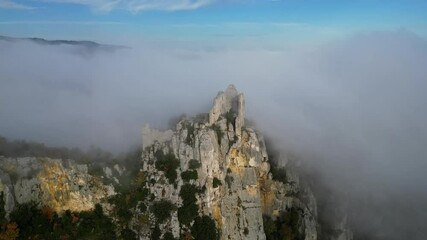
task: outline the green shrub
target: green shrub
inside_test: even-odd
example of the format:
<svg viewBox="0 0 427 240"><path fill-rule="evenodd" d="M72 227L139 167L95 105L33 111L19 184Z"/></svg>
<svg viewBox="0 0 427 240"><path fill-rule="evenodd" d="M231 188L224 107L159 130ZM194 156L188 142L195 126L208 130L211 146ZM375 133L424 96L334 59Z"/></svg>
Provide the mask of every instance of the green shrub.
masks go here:
<svg viewBox="0 0 427 240"><path fill-rule="evenodd" d="M10 217L11 222L15 222L18 224L19 232L19 239L62 239L66 237L72 239L99 239L112 240L116 239L115 231L115 227L110 218L105 215L100 204L96 204L94 210L77 213L73 213L66 211L60 218L50 207L43 207L42 209L38 209L35 203L27 203L25 204L18 204L15 209L11 212Z"/></svg>
<svg viewBox="0 0 427 240"><path fill-rule="evenodd" d="M278 167L277 160L273 157L271 156L269 157L270 161L270 171L272 174L273 180L275 180L286 184L288 182L286 174L286 171L284 167Z"/></svg>
<svg viewBox="0 0 427 240"><path fill-rule="evenodd" d="M146 204L145 204L141 202L138 207L141 212L145 212L147 209L147 208Z"/></svg>
<svg viewBox="0 0 427 240"><path fill-rule="evenodd" d="M284 239L294 240L305 239L304 234L299 231L301 223L300 213L298 209L294 208L288 208L283 214L274 221L268 216L264 215L263 218L264 231L266 235L267 240Z"/></svg>
<svg viewBox="0 0 427 240"><path fill-rule="evenodd" d="M218 178L214 177L213 180L213 188L217 188L218 186L222 185L222 183Z"/></svg>
<svg viewBox="0 0 427 240"><path fill-rule="evenodd" d="M114 228L114 226L110 218L104 215L101 205L97 204L96 203L94 211L82 212L78 215L80 220L77 231L77 239L101 239L110 240L116 239Z"/></svg>
<svg viewBox="0 0 427 240"><path fill-rule="evenodd" d="M31 203L20 204L16 206L16 207L10 214L10 221L17 223L20 230L19 235L21 239L30 239L35 236L39 236L43 239L47 239L52 238L52 227L49 220L46 216L42 214L40 209L38 209L35 203L31 202Z"/></svg>
<svg viewBox="0 0 427 240"><path fill-rule="evenodd" d="M190 203L184 205L178 209L178 219L181 225L182 224L188 226L190 226L191 222L198 216L198 206L194 203Z"/></svg>
<svg viewBox="0 0 427 240"><path fill-rule="evenodd" d="M122 239L129 240L140 239L138 238L137 237L137 236L135 232L128 228L126 228L121 231L121 235Z"/></svg>
<svg viewBox="0 0 427 240"><path fill-rule="evenodd" d="M179 195L183 201L183 204L196 202L196 198L195 195L198 191L198 190L194 185L188 184L186 184L181 187L181 189Z"/></svg>
<svg viewBox="0 0 427 240"><path fill-rule="evenodd" d="M6 213L4 206L5 206L5 202L3 196L4 198L4 193L3 190L0 194L0 227L1 225L2 224L6 222L6 221L5 217Z"/></svg>
<svg viewBox="0 0 427 240"><path fill-rule="evenodd" d="M171 232L167 232L164 234L162 239L165 240L176 240Z"/></svg>
<svg viewBox="0 0 427 240"><path fill-rule="evenodd" d="M176 170L179 166L179 161L172 152L165 155L162 150L158 150L155 154L157 161L155 162L155 166L158 171L162 171L165 172L165 175L168 180L169 183L172 184L176 181L177 177L177 173Z"/></svg>
<svg viewBox="0 0 427 240"><path fill-rule="evenodd" d="M129 222L131 219L133 215L133 213L129 210L128 206L124 205L125 206L116 206L117 210L117 215L120 222L125 223Z"/></svg>
<svg viewBox="0 0 427 240"><path fill-rule="evenodd" d="M158 150L154 153L154 157L159 161L164 159L165 157L165 155L163 151L162 150Z"/></svg>
<svg viewBox="0 0 427 240"><path fill-rule="evenodd" d="M195 159L191 159L189 162L189 168L194 170L199 168L201 165L199 161Z"/></svg>
<svg viewBox="0 0 427 240"><path fill-rule="evenodd" d="M58 235L66 235L64 234L74 235L72 234L76 229L76 227L74 223L73 222L73 216L70 210L67 210L58 221L59 223L62 227L63 228L54 230L59 232Z"/></svg>
<svg viewBox="0 0 427 240"><path fill-rule="evenodd" d="M156 181L153 177L151 180L150 178L150 184L153 185L157 182Z"/></svg>
<svg viewBox="0 0 427 240"><path fill-rule="evenodd" d="M161 201L156 202L152 205L151 210L156 218L156 219L158 223L162 223L168 219L170 217L171 213L175 208L175 206L169 201L165 200L161 200Z"/></svg>
<svg viewBox="0 0 427 240"><path fill-rule="evenodd" d="M189 226L193 219L198 216L198 207L196 204L196 198L195 196L198 191L198 190L194 185L186 184L181 187L180 196L183 201L183 205L178 209L178 219L181 224Z"/></svg>
<svg viewBox="0 0 427 240"><path fill-rule="evenodd" d="M147 188L140 186L138 187L132 187L128 189L122 189L115 195L109 198L108 202L115 205L115 212L118 219L121 224L127 224L131 219L133 215L131 209L135 209L140 201L144 201L148 197L149 191Z"/></svg>
<svg viewBox="0 0 427 240"><path fill-rule="evenodd" d="M299 226L301 225L300 218L300 214L298 209L293 207L289 209L285 209L287 210L281 217L281 232L283 233L283 237L287 237L291 239L300 239L304 236L300 236L303 235L299 233Z"/></svg>
<svg viewBox="0 0 427 240"><path fill-rule="evenodd" d="M188 170L186 171L181 173L181 178L185 181L189 181L193 179L193 180L197 180L198 176L197 171L195 170Z"/></svg>
<svg viewBox="0 0 427 240"><path fill-rule="evenodd" d="M137 187L133 192L135 200L139 201L143 201L144 200L148 197L149 194L149 190L147 188L140 186L141 187Z"/></svg>
<svg viewBox="0 0 427 240"><path fill-rule="evenodd" d="M159 227L157 223L154 228L153 227L151 234L151 238L149 239L154 240L160 240L161 232Z"/></svg>
<svg viewBox="0 0 427 240"><path fill-rule="evenodd" d="M263 222L264 230L266 237L267 240L276 240L277 238L278 233L277 232L277 228L275 223L270 216L264 215L263 216Z"/></svg>
<svg viewBox="0 0 427 240"><path fill-rule="evenodd" d="M199 216L195 218L195 222L191 228L191 232L195 240L215 240L219 239L219 234L215 224L215 221L211 218L207 216L205 216L199 217Z"/></svg>

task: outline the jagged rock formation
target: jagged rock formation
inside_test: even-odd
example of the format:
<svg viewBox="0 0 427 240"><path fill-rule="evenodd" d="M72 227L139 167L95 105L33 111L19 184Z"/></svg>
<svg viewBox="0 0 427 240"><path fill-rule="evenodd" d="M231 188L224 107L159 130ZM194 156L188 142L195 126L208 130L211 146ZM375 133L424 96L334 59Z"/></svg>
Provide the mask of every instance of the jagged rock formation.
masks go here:
<svg viewBox="0 0 427 240"><path fill-rule="evenodd" d="M100 178L92 175L88 173L88 166L84 164L77 164L71 160L64 160L44 158L24 157L26 158L10 158L0 157L0 192L4 191L5 209L8 213L14 209L15 203L21 204L33 202L40 206L48 206L58 213L61 213L67 210L78 212L92 210L96 204L108 196L115 194L113 186L104 185Z"/></svg>
<svg viewBox="0 0 427 240"><path fill-rule="evenodd" d="M289 168L286 173L286 182L280 182L273 180L270 170L269 158L263 137L253 129L245 125L244 118L244 99L243 94L239 94L234 86L230 85L225 92L220 92L216 97L207 119L199 118L181 120L177 125L173 134L155 132L159 139L153 138L152 131L143 130L143 139L149 139L149 143L143 143L144 148L143 157L143 170L149 180L146 184L152 196L154 202L168 200L179 209L184 206L181 191L185 185L192 185L199 189L195 195L199 215L204 215L213 218L220 233L220 239L266 239L263 224L263 215L269 216L274 219L280 217L291 209L295 209L298 213L298 234L305 239L317 239L317 217L316 202L309 188L300 183L298 175ZM166 221L160 224L160 229L164 229L163 233L170 232L177 237L191 230L189 224L181 224L177 211L173 211L170 218ZM176 169L176 179L171 183L169 178L170 170L158 167L159 163L166 154L176 159L179 163ZM197 173L192 179L184 179L186 174L193 171ZM192 167L191 161L201 163L196 168ZM151 215L153 225L156 220L155 216Z"/></svg>
<svg viewBox="0 0 427 240"><path fill-rule="evenodd" d="M242 93L238 94L238 93L234 85L229 85L225 92L219 92L214 101L213 106L209 113L209 124L215 124L221 116L225 116L225 115L230 113L230 111L238 115L235 118L235 132L237 136L241 136L241 129L244 124L244 110L245 106L244 97Z"/></svg>

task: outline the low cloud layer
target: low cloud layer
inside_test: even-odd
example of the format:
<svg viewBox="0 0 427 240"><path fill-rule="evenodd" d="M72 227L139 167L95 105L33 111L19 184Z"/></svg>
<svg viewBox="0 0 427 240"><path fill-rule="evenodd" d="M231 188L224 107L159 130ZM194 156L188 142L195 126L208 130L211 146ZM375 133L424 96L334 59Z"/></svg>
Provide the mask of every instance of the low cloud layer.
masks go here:
<svg viewBox="0 0 427 240"><path fill-rule="evenodd" d="M410 32L396 31L359 34L344 40L332 42L314 49L290 49L285 51L253 50L236 51L222 50L205 51L188 48L141 46L114 52L97 52L82 54L77 46L43 46L31 43L17 43L0 41L0 134L13 139L17 138L41 141L47 144L86 147L92 143L117 152L140 143L140 129L145 122L159 128L166 126L169 118L184 112L190 114L208 111L217 92L233 82L246 95L248 117L255 120L259 129L276 140L279 145L305 160L308 172L318 174L339 199L344 199L348 204L349 220L360 235L367 234L364 239L422 239L426 236L427 200L427 178L424 172L427 167L427 107L426 83L427 41Z"/></svg>

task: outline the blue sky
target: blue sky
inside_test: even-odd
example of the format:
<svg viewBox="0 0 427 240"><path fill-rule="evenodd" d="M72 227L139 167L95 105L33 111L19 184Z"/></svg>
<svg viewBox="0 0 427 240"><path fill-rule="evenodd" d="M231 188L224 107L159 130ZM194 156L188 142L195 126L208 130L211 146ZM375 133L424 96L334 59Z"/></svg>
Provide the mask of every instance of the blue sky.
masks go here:
<svg viewBox="0 0 427 240"><path fill-rule="evenodd" d="M318 42L347 36L356 32L407 29L423 37L427 37L427 1L393 0L348 1L344 0L317 1L313 0L254 0L250 1L234 0L69 0L0 0L0 34L21 37L42 37L52 39L86 39L112 43L123 43L142 40L149 41L178 42L185 43L204 42L238 44L242 42L254 44L267 43L272 46L288 43L298 44Z"/></svg>

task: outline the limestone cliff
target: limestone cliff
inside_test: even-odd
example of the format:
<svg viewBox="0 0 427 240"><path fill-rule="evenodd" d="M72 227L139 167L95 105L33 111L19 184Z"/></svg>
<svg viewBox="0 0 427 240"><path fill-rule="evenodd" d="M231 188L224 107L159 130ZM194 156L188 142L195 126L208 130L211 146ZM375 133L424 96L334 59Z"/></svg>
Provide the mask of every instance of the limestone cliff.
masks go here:
<svg viewBox="0 0 427 240"><path fill-rule="evenodd" d="M160 224L160 229L164 229L163 233L168 232L172 233L174 237L180 237L184 233L191 232L191 224L182 224L179 218L179 209L183 207L185 201L182 197L182 187L190 185L195 186L198 190L195 195L199 214L213 218L220 234L220 239L266 239L263 223L263 217L270 217L274 220L290 213L291 209L297 214L297 225L296 234L303 239L317 239L317 215L316 202L309 188L300 183L298 174L290 168L286 170L286 179L282 182L275 181L270 171L270 165L269 158L263 137L250 126L245 125L245 104L243 94L239 94L234 86L230 85L225 92L218 92L208 116L200 115L194 118L182 119L177 125L175 131L163 133L146 129L143 130L144 147L143 158L143 170L149 180L146 185L153 197L153 202L167 200L177 207L178 211L172 211L170 218ZM170 155L179 162L176 170L176 177L173 182L168 181L170 177L170 169L163 169L158 166L159 161L163 161L164 155ZM156 221L155 214L151 215L153 228ZM193 178L186 177L189 173L193 173ZM200 163L197 167L192 166L194 162Z"/></svg>
<svg viewBox="0 0 427 240"><path fill-rule="evenodd" d="M33 202L40 206L48 206L58 213L61 213L67 210L78 212L92 210L95 204L99 202L106 197L114 194L114 189L112 186L104 185L100 178L92 175L88 173L88 166L84 164L78 164L71 160L64 160L44 158L24 157L26 158L10 158L0 157L0 192L4 192L5 204L5 208L6 212L11 212L14 208L15 204L21 204Z"/></svg>

